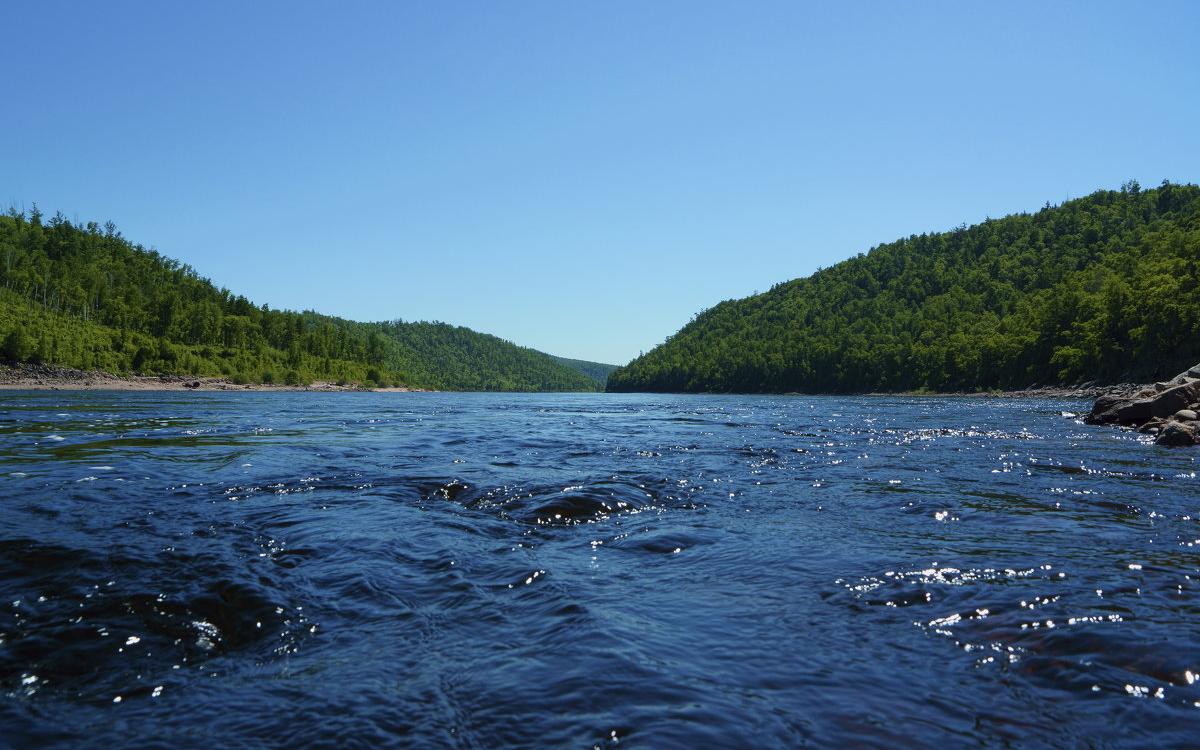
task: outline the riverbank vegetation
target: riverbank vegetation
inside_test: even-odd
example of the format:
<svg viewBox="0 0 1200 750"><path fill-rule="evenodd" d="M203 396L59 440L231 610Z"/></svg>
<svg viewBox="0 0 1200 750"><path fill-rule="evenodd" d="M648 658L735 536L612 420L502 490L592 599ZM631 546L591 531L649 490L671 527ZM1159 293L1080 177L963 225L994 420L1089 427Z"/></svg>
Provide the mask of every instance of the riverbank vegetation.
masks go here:
<svg viewBox="0 0 1200 750"><path fill-rule="evenodd" d="M399 385L452 390L518 390L541 391L596 390L595 379L543 353L461 327L429 322L355 322L310 312L278 311L217 287L185 265L124 239L112 224L75 224L58 215L47 220L36 208L28 213L12 210L0 217L0 358L13 363L31 362L123 374L171 374L226 377L234 382L303 384L317 378L382 386Z"/></svg>
<svg viewBox="0 0 1200 750"><path fill-rule="evenodd" d="M778 392L945 391L1007 389L1086 382L1146 381L1170 375L1200 360L1200 186L1167 184L1147 191L1131 181L1118 190L1104 190L1077 200L945 232L908 237L752 297L723 302L700 314L667 341L609 376L611 391Z"/></svg>

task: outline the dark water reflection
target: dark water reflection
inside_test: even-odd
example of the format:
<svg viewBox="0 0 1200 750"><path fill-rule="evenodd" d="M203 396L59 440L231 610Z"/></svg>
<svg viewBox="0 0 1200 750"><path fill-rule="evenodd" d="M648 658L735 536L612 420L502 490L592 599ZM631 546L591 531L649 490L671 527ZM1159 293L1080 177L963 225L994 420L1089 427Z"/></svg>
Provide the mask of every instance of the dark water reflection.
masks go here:
<svg viewBox="0 0 1200 750"><path fill-rule="evenodd" d="M674 397L628 395L8 393L0 394L0 740L15 747L235 746L890 747L1195 747L1200 736L1200 496L1194 451L1160 449L1129 433L1085 426L1061 413L1085 408L1074 402L904 398Z"/></svg>

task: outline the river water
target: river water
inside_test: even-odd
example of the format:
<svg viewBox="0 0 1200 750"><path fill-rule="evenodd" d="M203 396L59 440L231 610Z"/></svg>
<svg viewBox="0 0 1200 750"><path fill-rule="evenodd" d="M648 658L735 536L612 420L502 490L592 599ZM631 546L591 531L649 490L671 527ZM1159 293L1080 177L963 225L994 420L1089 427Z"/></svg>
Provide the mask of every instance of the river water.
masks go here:
<svg viewBox="0 0 1200 750"><path fill-rule="evenodd" d="M1070 414L1088 406L1078 401L879 397L415 394L4 392L0 401L0 744L15 747L833 747L1196 747L1200 742L1200 489L1195 450L1159 448L1131 432L1084 425Z"/></svg>

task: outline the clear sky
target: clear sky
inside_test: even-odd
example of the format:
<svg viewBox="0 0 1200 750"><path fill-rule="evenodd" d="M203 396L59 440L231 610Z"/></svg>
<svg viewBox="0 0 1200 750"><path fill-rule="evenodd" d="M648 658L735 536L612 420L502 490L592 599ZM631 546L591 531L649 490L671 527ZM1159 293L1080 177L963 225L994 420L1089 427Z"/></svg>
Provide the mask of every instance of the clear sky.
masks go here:
<svg viewBox="0 0 1200 750"><path fill-rule="evenodd" d="M127 237L190 264L218 284L273 307L316 310L355 319L445 320L561 355L620 363L652 347L704 308L811 272L885 241L1040 206L1135 180L1200 182L1200 2L810 3L795 2L547 2L103 3L38 1L9 6L0 54L5 83L0 98L0 200L81 220L113 220Z"/></svg>

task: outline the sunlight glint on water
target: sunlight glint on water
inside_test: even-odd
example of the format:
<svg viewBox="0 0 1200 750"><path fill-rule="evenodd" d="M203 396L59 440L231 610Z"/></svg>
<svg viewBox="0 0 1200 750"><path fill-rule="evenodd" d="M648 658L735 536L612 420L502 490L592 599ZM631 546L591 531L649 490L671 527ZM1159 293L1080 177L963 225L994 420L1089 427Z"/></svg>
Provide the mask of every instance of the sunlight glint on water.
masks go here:
<svg viewBox="0 0 1200 750"><path fill-rule="evenodd" d="M351 746L796 746L946 747L971 742L1047 748L1078 742L1187 746L1200 723L1200 640L1196 636L1200 499L1194 451L1157 448L1133 433L1084 426L1073 417L1087 406L1076 402L917 398L683 397L638 395L9 393L0 407L0 726L15 745L66 747L163 741L282 745L323 739Z"/></svg>

